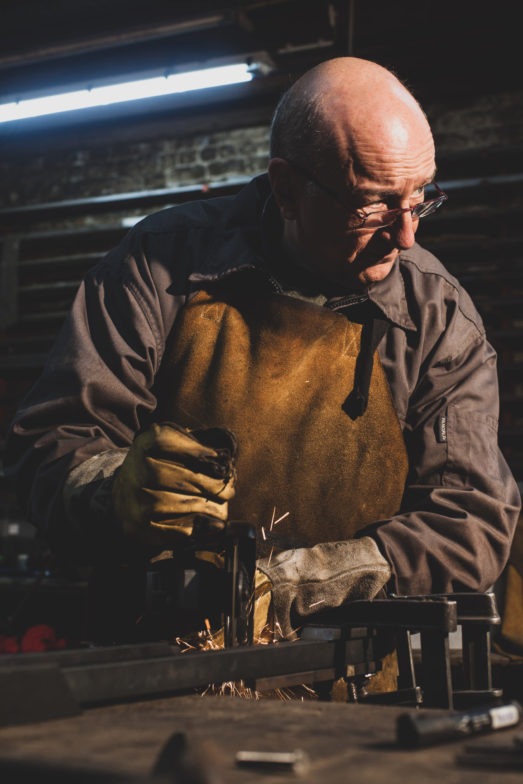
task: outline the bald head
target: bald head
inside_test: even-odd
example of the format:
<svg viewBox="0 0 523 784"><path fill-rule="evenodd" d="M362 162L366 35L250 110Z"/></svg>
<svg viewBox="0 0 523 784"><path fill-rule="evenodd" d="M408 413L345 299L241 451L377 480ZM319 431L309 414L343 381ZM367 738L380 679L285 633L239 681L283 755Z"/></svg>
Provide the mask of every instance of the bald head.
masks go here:
<svg viewBox="0 0 523 784"><path fill-rule="evenodd" d="M375 63L357 58L338 58L320 64L300 78L280 101L274 117L271 139L271 158L268 171L273 195L282 219L284 249L301 265L342 290L352 291L382 280L391 272L400 251L412 247L420 220L410 209L423 201L426 186L434 179L435 161L432 135L425 115L411 94L392 73ZM361 224L362 215L399 210L391 224Z"/></svg>
<svg viewBox="0 0 523 784"><path fill-rule="evenodd" d="M386 166L391 158L401 159L407 150L411 151L420 144L424 155L433 144L429 125L423 112L413 96L390 71L375 63L357 58L347 57L324 62L304 74L290 89L281 100L274 117L271 138L271 156L294 160L316 171L342 168L348 185L359 175L366 176L378 166Z"/></svg>

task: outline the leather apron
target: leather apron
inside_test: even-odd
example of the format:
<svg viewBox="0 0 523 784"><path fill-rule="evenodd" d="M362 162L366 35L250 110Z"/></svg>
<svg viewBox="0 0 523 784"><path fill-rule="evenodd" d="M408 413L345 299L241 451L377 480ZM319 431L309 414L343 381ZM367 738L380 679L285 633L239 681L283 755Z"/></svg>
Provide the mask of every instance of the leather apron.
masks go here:
<svg viewBox="0 0 523 784"><path fill-rule="evenodd" d="M365 525L389 517L400 509L408 465L406 450L386 377L376 352L366 413L353 421L341 407L354 386L356 360L360 349L361 325L349 322L345 316L303 300L276 293L255 275L236 274L197 293L180 312L169 339L156 389L158 404L155 421L169 420L191 429L218 426L232 429L239 442L236 497L229 503L230 518L252 521L264 534L273 528L270 544L280 549L348 539ZM271 546L259 538L258 556L267 555Z"/></svg>

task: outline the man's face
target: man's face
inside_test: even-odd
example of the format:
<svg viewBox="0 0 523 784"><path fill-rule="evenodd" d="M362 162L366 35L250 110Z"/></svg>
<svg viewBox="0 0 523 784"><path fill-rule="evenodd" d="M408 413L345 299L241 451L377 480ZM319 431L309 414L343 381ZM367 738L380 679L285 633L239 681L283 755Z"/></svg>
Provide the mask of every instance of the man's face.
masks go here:
<svg viewBox="0 0 523 784"><path fill-rule="evenodd" d="M400 214L392 224L378 229L356 228L360 222L358 215L385 210L412 207L424 200L424 187L433 180L435 168L433 143L430 137L410 151L398 155L395 149L368 154L356 173L352 172L350 178L343 175L342 166L325 173L325 181L320 182L320 174L315 177L318 184L310 181L304 173L291 166L288 175L291 179L294 196L291 218L284 221L285 242L298 262L319 276L347 290L356 290L383 279L388 275L400 251L410 248L414 243L419 220L408 211ZM331 193L318 186L325 185Z"/></svg>

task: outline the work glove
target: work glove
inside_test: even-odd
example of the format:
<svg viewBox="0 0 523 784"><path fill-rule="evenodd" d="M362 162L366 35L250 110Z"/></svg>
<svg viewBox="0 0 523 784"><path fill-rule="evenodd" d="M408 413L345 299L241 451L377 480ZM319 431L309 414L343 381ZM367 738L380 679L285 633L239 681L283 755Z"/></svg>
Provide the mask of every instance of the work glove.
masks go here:
<svg viewBox="0 0 523 784"><path fill-rule="evenodd" d="M114 512L125 535L151 546L174 546L180 542L180 538L205 536L222 530L228 515L228 501L234 496L236 443L232 432L219 428L191 431L171 423L159 423L154 425L136 437L123 463L116 473L112 488L112 503Z"/></svg>
<svg viewBox="0 0 523 784"><path fill-rule="evenodd" d="M272 557L258 560L257 567L270 579L275 627L287 639L294 639L296 635L291 619L294 612L303 617L325 609L337 607L349 601L358 599L371 600L392 576L390 566L379 550L374 540L369 537L345 541L321 543L309 548L286 550Z"/></svg>

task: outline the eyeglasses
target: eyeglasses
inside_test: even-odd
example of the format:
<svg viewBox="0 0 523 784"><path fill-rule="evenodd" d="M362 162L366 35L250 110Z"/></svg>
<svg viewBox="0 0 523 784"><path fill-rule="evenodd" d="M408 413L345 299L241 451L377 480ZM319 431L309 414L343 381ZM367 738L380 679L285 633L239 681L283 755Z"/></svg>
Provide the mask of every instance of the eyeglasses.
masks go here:
<svg viewBox="0 0 523 784"><path fill-rule="evenodd" d="M422 218L432 214L437 211L448 198L435 182L430 183L436 190L437 194L435 198L417 204L411 207L366 212L363 208L357 209L349 207L337 193L319 181L306 169L292 160L286 159L288 163L319 188L326 193L351 214L353 221L350 226L351 229L359 229L374 230L391 225L404 213L410 212L413 217Z"/></svg>

